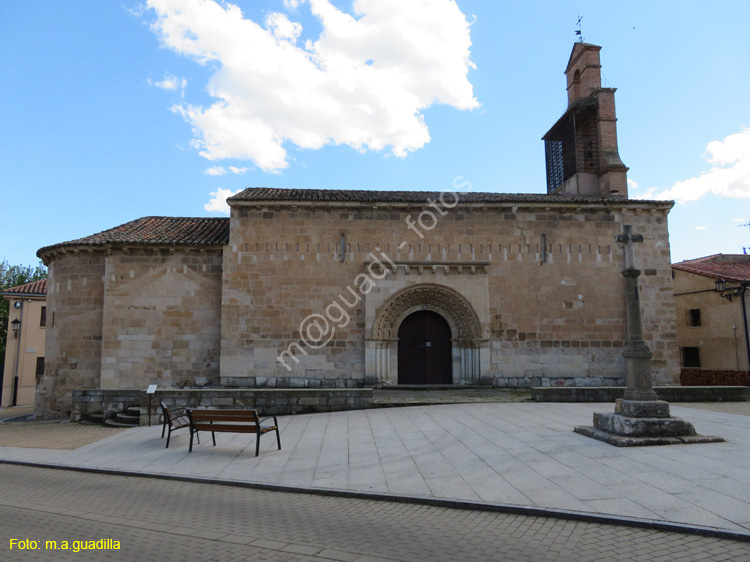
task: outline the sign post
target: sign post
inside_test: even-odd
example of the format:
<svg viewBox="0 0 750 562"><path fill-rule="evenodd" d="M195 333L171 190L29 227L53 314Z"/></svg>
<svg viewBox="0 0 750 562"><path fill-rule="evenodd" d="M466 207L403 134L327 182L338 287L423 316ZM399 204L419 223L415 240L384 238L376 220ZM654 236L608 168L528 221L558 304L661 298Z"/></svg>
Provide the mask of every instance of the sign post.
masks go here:
<svg viewBox="0 0 750 562"><path fill-rule="evenodd" d="M151 427L152 405L152 398L156 390L157 385L149 385L145 393L149 396L148 417L148 426Z"/></svg>

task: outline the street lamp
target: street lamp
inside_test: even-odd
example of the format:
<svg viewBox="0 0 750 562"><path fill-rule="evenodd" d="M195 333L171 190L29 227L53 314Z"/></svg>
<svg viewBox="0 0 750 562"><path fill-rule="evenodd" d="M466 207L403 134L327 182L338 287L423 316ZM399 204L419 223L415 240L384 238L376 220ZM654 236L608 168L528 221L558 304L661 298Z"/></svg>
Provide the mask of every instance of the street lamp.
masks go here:
<svg viewBox="0 0 750 562"><path fill-rule="evenodd" d="M731 302L733 296L737 296L744 295L744 291L746 287L744 283L738 287L731 287L727 290L727 282L723 279L719 279L715 281L715 290L719 293L722 298L726 298Z"/></svg>
<svg viewBox="0 0 750 562"><path fill-rule="evenodd" d="M20 331L21 325L21 321L18 319L16 319L11 322L11 327L14 334L15 338L18 338L18 335Z"/></svg>

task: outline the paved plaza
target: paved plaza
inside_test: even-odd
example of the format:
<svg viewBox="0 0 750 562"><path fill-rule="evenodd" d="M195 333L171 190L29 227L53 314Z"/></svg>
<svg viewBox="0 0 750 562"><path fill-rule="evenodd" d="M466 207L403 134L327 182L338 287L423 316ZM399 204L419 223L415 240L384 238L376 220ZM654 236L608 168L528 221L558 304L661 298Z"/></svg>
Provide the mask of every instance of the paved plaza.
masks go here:
<svg viewBox="0 0 750 562"><path fill-rule="evenodd" d="M490 506L535 508L569 515L592 514L610 518L661 522L723 530L750 536L750 439L747 416L672 405L673 415L690 420L699 433L724 437L726 443L636 448L618 448L572 433L573 426L590 424L594 411L612 411L612 404L577 404L510 402L401 407L280 417L282 451L277 451L272 436L261 440L261 455L255 459L253 437L239 434L218 434L215 448L207 437L189 453L187 430L175 432L169 449L165 449L160 426L136 428L113 433L73 450L16 446L1 446L0 460L109 471L274 486L292 490L345 491L400 498L435 499ZM0 445L6 445L11 434L27 431L32 424L0 424ZM58 431L90 431L83 426L58 424Z"/></svg>

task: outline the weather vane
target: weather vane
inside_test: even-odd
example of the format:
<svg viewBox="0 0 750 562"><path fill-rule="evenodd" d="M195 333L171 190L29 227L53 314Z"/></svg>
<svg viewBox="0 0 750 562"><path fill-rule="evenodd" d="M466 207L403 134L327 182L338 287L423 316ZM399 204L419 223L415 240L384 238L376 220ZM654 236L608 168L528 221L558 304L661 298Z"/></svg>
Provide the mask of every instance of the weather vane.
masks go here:
<svg viewBox="0 0 750 562"><path fill-rule="evenodd" d="M737 226L741 228L748 227L749 230L750 228L750 221L748 221L744 224L738 225ZM748 253L748 250L750 250L750 247L743 247L743 253L746 254Z"/></svg>
<svg viewBox="0 0 750 562"><path fill-rule="evenodd" d="M583 42L584 41L584 37L582 35L581 22L583 17L579 15L578 17L577 24L578 29L575 32L576 35L579 36L579 42Z"/></svg>

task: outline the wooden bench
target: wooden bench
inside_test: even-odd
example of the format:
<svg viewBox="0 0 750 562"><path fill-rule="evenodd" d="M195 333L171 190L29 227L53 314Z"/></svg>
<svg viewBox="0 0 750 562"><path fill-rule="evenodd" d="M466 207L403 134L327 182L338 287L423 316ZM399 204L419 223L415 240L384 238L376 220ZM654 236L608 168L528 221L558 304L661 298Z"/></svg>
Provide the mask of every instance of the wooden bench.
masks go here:
<svg viewBox="0 0 750 562"><path fill-rule="evenodd" d="M166 448L168 448L170 441L171 433L176 430L181 428L190 427L190 421L187 408L174 408L170 410L162 401L160 405L163 417L163 426L161 438L163 438L167 429L168 429ZM200 439L198 435L198 443L200 443Z"/></svg>
<svg viewBox="0 0 750 562"><path fill-rule="evenodd" d="M192 452L193 440L193 435L199 431L210 431L212 435L213 445L216 446L215 432L248 433L256 434L256 458L259 454L259 442L261 436L272 431L276 432L278 449L281 450L280 438L276 416L260 419L256 410L231 410L223 409L217 410L196 409L188 411L190 422L190 443L189 452ZM273 423L266 423L273 418Z"/></svg>

